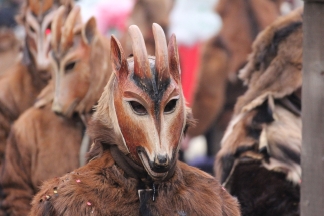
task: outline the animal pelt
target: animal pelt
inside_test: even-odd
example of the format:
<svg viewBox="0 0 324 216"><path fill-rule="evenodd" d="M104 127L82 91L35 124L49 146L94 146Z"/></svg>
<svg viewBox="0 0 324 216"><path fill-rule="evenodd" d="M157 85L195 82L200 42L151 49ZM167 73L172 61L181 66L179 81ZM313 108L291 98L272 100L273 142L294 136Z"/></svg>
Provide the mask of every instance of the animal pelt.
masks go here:
<svg viewBox="0 0 324 216"><path fill-rule="evenodd" d="M35 197L32 203L33 207L30 215L101 215L191 215L240 215L236 201L224 190L220 186L214 178L199 170L178 162L174 176L166 182L153 186L153 183L149 185L145 185L140 179L130 178L115 163L109 151L105 150L101 156L90 161L87 165L76 170L60 178L56 178L44 183L40 192ZM139 192L138 189L150 189L146 192Z"/></svg>
<svg viewBox="0 0 324 216"><path fill-rule="evenodd" d="M3 157L5 146L5 141L9 133L11 125L19 116L23 112L28 108L33 105L34 101L41 90L47 83L39 77L34 73L32 73L31 65L28 66L20 62L15 65L4 75L0 77L0 158L4 158Z"/></svg>
<svg viewBox="0 0 324 216"><path fill-rule="evenodd" d="M0 177L4 195L1 207L8 215L28 215L31 207L30 203L34 195L37 193L42 182L51 178L62 175L79 167L79 151L83 133L85 129L82 122L79 118L74 118L68 119L54 114L51 110L51 102L41 108L32 107L22 114L12 127L7 143L5 158Z"/></svg>
<svg viewBox="0 0 324 216"><path fill-rule="evenodd" d="M267 0L263 1L229 0L220 0L216 7L216 11L222 18L223 22L223 26L219 34L214 36L204 43L201 56L201 65L198 74L198 82L193 104L193 115L198 121L197 126L189 130L188 133L191 136L196 136L205 133L206 131L225 108L227 112L233 110L233 104L224 106L228 99L227 98L233 97L234 100L245 91L240 80L237 79L237 71L246 63L246 59L251 50L251 45L254 39L260 31L270 24L280 15L279 10L280 1L271 1ZM242 89L240 95L227 95L226 93L227 82Z"/></svg>
<svg viewBox="0 0 324 216"><path fill-rule="evenodd" d="M251 111L234 116L231 121L221 142L222 148L218 154L215 162L216 174L217 178L221 180L222 183L226 181L231 171L235 165L234 160L249 152L248 155L253 158L263 160L263 166L268 169L283 172L287 175L287 179L299 185L301 178L300 158L301 144L301 118L285 108L278 100L272 108L267 100L265 103Z"/></svg>
<svg viewBox="0 0 324 216"><path fill-rule="evenodd" d="M217 155L215 163L216 177L228 188L230 193L237 196L241 204L243 215L299 215L299 203L301 176L300 158L301 154L301 100L300 91L302 79L301 72L302 42L302 9L298 9L285 17L279 19L261 33L256 40L253 47L253 52L250 56L248 63L241 73L241 77L248 85L248 91L240 97L236 105L235 114L228 127L221 143L222 148Z"/></svg>
<svg viewBox="0 0 324 216"><path fill-rule="evenodd" d="M299 204L300 198L300 186L286 180L285 174L268 170L261 166L260 161L256 160L248 160L247 160L238 164L231 177L232 182L230 191L232 195L237 197L240 202L242 214L244 216L271 216L275 215L294 216L299 216L300 214Z"/></svg>
<svg viewBox="0 0 324 216"><path fill-rule="evenodd" d="M298 215L299 207L299 187L301 180L301 169L300 165L301 149L301 118L285 108L279 101L275 101L272 107L271 102L267 101L260 106L248 112L239 114L233 117L227 129L222 141L222 148L218 153L215 162L215 168L216 178L220 180L233 196L237 196L241 205L243 215ZM280 206L277 202L284 204ZM289 210L290 214L285 214Z"/></svg>
<svg viewBox="0 0 324 216"><path fill-rule="evenodd" d="M281 98L292 93L301 87L302 79L302 75L301 71L302 65L302 43L303 39L302 26L302 14L304 9L300 8L283 17L282 17L277 20L270 26L266 28L263 32L259 34L253 45L253 50L248 59L248 63L241 71L239 76L249 88L243 98L239 98L235 108L235 112L239 112L242 110L250 110L264 102L270 94L275 98Z"/></svg>

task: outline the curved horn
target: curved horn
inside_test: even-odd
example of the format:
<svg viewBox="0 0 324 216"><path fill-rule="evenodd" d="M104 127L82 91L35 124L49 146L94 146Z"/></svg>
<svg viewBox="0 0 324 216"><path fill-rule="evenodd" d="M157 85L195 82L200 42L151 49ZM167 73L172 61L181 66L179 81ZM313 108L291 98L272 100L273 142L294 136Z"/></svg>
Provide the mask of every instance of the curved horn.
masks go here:
<svg viewBox="0 0 324 216"><path fill-rule="evenodd" d="M179 58L178 49L176 40L176 36L173 34L172 33L168 47L169 65L170 74L172 75L172 76L176 81L179 84L181 80L180 75L181 75Z"/></svg>
<svg viewBox="0 0 324 216"><path fill-rule="evenodd" d="M138 76L142 78L146 77L150 78L152 76L150 70L150 69L147 52L142 33L141 33L139 28L135 25L131 25L128 30L131 37L132 42L132 46L134 57L134 73Z"/></svg>
<svg viewBox="0 0 324 216"><path fill-rule="evenodd" d="M80 7L75 5L69 14L65 22L63 34L62 32L62 43L61 48L64 50L68 48L73 42L73 38L74 34L73 30L80 11Z"/></svg>
<svg viewBox="0 0 324 216"><path fill-rule="evenodd" d="M61 34L61 30L63 23L63 15L65 12L65 8L62 4L62 6L60 6L56 13L54 18L53 19L51 26L52 32L51 40L52 46L55 51L58 51L58 46L60 42Z"/></svg>
<svg viewBox="0 0 324 216"><path fill-rule="evenodd" d="M153 32L155 43L155 58L156 56L155 65L156 69L158 73L158 80L162 80L163 78L167 78L169 75L169 70L168 51L167 44L165 35L163 30L161 26L155 23L154 22L152 26L153 28Z"/></svg>

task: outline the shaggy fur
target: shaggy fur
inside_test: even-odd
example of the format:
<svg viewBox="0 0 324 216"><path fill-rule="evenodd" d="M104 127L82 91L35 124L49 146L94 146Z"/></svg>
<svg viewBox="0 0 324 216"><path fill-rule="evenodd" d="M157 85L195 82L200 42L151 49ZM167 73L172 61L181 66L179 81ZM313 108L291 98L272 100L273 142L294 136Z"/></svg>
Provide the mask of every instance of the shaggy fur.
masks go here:
<svg viewBox="0 0 324 216"><path fill-rule="evenodd" d="M0 77L0 157L3 158L5 146L5 142L10 130L11 125L19 116L23 112L28 108L33 105L34 101L41 90L46 84L45 80L40 79L38 75L33 72L32 65L27 66L22 63L18 63L18 64L12 67L4 76Z"/></svg>
<svg viewBox="0 0 324 216"><path fill-rule="evenodd" d="M51 110L51 102L44 107L40 108L33 107L29 109L16 121L11 130L6 149L6 153L2 171L0 177L4 195L4 199L0 206L8 215L28 215L29 211L31 207L30 203L33 197L39 190L39 186L46 180L69 172L79 167L79 151L83 133L85 129L81 120L76 118L72 119L68 119L55 115Z"/></svg>
<svg viewBox="0 0 324 216"><path fill-rule="evenodd" d="M231 185L231 194L237 197L241 204L242 215L247 216L271 216L275 215L294 216L299 216L300 214L299 206L300 196L300 186L286 180L285 174L277 172L270 171L260 166L260 161L252 161L241 162L236 168L232 175L231 180L233 182Z"/></svg>
<svg viewBox="0 0 324 216"><path fill-rule="evenodd" d="M142 204L138 195L138 189L152 189L153 182L147 185L139 179L127 177L123 171L115 163L110 154L109 150L105 150L100 157L91 161L85 166L62 177L53 179L44 184L40 193L36 195L32 203L33 207L30 215L94 215L183 215L223 215L229 216L240 215L236 201L209 175L199 170L178 162L174 176L169 180L160 184L155 185L155 201L153 201L152 192L141 196ZM140 213L140 208L146 211Z"/></svg>
<svg viewBox="0 0 324 216"><path fill-rule="evenodd" d="M223 19L223 27L218 35L211 38L203 45L201 59L201 67L199 71L198 87L195 93L193 105L193 115L198 121L197 126L188 131L189 135L196 136L205 133L206 131L216 119L217 116L231 115L234 105L231 101L236 101L236 98L244 92L245 88L242 87L242 83L237 78L237 71L245 64L247 56L251 51L251 45L258 32L262 30L276 19L280 15L279 8L282 1L271 1L267 0L263 1L255 0L250 1L242 0L220 0L217 5L216 10ZM228 118L218 119L219 125L227 125ZM232 95L232 88L238 90ZM228 87L229 91L225 92Z"/></svg>
<svg viewBox="0 0 324 216"><path fill-rule="evenodd" d="M263 105L247 113L245 113L234 116L227 129L222 141L222 148L218 154L215 164L216 170L216 176L220 179L222 183L226 181L232 170L234 165L234 160L249 151L255 152L248 156L257 159L266 159L263 164L264 167L270 170L275 170L283 172L287 175L287 179L299 185L301 178L300 160L301 142L301 117L295 115L280 105L275 105L274 109L269 112L270 108L266 102Z"/></svg>
<svg viewBox="0 0 324 216"><path fill-rule="evenodd" d="M237 197L241 205L242 214L248 216L255 215L299 215L299 190L301 179L301 169L300 165L301 149L301 118L287 110L280 105L276 105L272 111L267 104L263 105L247 113L235 116L231 122L222 141L222 147L218 154L215 162L216 176L222 182L232 195Z"/></svg>
<svg viewBox="0 0 324 216"><path fill-rule="evenodd" d="M257 38L253 45L253 51L248 60L249 60L248 64L241 70L240 77L249 87L244 97L239 98L235 108L235 112L239 112L242 110L249 110L256 106L260 105L270 94L275 98L281 98L292 93L301 87L302 79L301 69L302 67L302 42L303 38L302 27L302 9L298 9L286 16L280 18L262 32Z"/></svg>
<svg viewBox="0 0 324 216"><path fill-rule="evenodd" d="M254 52L250 55L249 62L240 75L248 85L248 91L237 101L235 113L228 127L221 143L222 147L216 156L215 167L216 177L222 182L232 195L237 196L241 204L242 214L247 216L280 215L299 216L299 204L301 176L300 158L301 154L301 98L300 94L301 82L301 61L302 47L301 10L299 9L287 16L279 19L260 34L253 46Z"/></svg>

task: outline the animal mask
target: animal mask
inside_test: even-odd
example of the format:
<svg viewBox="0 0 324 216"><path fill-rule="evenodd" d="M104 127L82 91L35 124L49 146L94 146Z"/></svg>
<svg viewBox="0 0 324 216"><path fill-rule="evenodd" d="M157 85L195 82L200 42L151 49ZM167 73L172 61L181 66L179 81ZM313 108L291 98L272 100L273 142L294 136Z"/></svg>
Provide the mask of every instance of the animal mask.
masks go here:
<svg viewBox="0 0 324 216"><path fill-rule="evenodd" d="M142 35L138 27L134 25L129 27L129 31L132 41L133 57L126 59L122 48L118 40L113 36L111 40L111 60L113 67L114 75L108 84L107 88L99 102L96 118L103 116L105 110L111 109L110 115L114 125L115 131L120 134L121 142L118 147L126 154L137 164L144 167L148 174L155 180L163 180L167 175L169 170L176 163L179 144L182 137L186 121L187 112L181 86L179 59L175 35L172 35L168 47L163 30L158 24L153 24L153 30L155 42L155 56L148 56ZM102 124L107 124L105 120L101 120ZM107 101L110 101L110 109ZM110 89L111 92L106 92Z"/></svg>
<svg viewBox="0 0 324 216"><path fill-rule="evenodd" d="M42 78L48 80L50 77L49 67L50 68L49 52L51 48L50 46L51 34L51 25L55 12L59 5L65 5L71 7L73 1L65 0L67 1L49 0L28 0L25 5L23 9L22 15L18 17L18 21L24 25L26 32L26 46L29 53L32 61L35 65L37 71Z"/></svg>
<svg viewBox="0 0 324 216"><path fill-rule="evenodd" d="M111 71L109 63L109 40L106 39L106 45L97 30L95 18L89 19L85 24L81 25L80 10L79 6L75 6L69 14L65 21L63 20L64 8L60 8L53 22L52 45L53 49L52 60L54 70L55 86L55 93L52 110L57 113L69 117L75 112L82 113L86 113L90 111L92 107L98 100L108 80Z"/></svg>

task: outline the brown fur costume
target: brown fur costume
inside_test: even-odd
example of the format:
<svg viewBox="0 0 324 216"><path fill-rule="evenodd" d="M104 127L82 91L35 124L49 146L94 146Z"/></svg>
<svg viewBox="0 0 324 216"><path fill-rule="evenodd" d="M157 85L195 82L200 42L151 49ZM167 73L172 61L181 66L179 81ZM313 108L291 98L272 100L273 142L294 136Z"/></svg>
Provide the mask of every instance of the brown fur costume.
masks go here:
<svg viewBox="0 0 324 216"><path fill-rule="evenodd" d="M73 46L68 46L63 49L56 50L57 46L63 48L62 43L67 41L64 35L53 41L53 55L57 57L53 63L56 64L58 60L63 67L63 73L70 77L61 77L61 80L66 82L68 86L63 86L60 90L69 92L69 94L80 96L78 106L73 108L69 117L64 116L62 112L60 116L52 111L52 104L54 92L54 80L42 91L35 105L24 113L15 123L9 137L7 145L4 167L0 178L3 188L4 196L4 200L1 206L9 215L27 215L31 207L30 203L33 196L37 193L42 182L56 176L62 175L79 167L80 153L80 147L84 137L86 119L82 119L78 116L86 116L91 115L91 108L97 101L111 73L111 69L108 65L109 61L109 50L106 45L107 39L103 38L96 30L95 20L93 18L83 25L79 24L79 7L75 6L64 21L62 15L66 9L62 6L52 24L53 28L61 29L62 27L57 18L65 23L65 33L72 32L70 43ZM71 55L75 55L73 60L84 63L81 65L75 64L75 68L69 68L67 74L64 66L70 62L65 60L67 55L68 59ZM87 45L81 42L82 35L87 35ZM80 86L76 87L71 84L71 76L73 81L77 80ZM75 94L82 88L85 95ZM55 72L57 77L62 71L56 68ZM81 81L89 83L88 89ZM72 27L69 32L67 26ZM53 29L54 34L58 32Z"/></svg>
<svg viewBox="0 0 324 216"><path fill-rule="evenodd" d="M21 59L21 41L18 40L15 34L13 29L12 29L1 27L0 30L0 76L4 73Z"/></svg>
<svg viewBox="0 0 324 216"><path fill-rule="evenodd" d="M229 216L240 215L235 202L226 191L222 189L214 178L203 172L179 162L176 168L175 175L168 181L156 186L155 201L152 200L152 192L142 195L140 200L138 194L138 189L144 189L140 180L127 176L123 170L115 164L109 149L106 149L99 157L91 161L87 165L60 178L56 178L44 184L40 193L36 195L33 201L33 208L30 215L86 215L90 214L95 215L189 215L225 215ZM139 214L141 207L143 210L144 214Z"/></svg>
<svg viewBox="0 0 324 216"><path fill-rule="evenodd" d="M19 115L29 107L33 105L34 101L41 90L46 84L46 82L38 77L37 74L32 72L32 66L27 66L22 63L18 63L18 64L12 67L4 76L0 78L0 157L3 158L4 151L5 147L5 141L9 133L11 125L19 116Z"/></svg>
<svg viewBox="0 0 324 216"><path fill-rule="evenodd" d="M38 64L34 56L38 52L31 53L31 50L35 50L34 44L40 39L34 39L38 36L28 37L27 35L24 49L23 60L17 63L0 77L0 159L3 158L5 146L5 141L9 133L11 125L19 116L23 112L28 108L33 105L37 96L46 85L49 78L49 70L38 70ZM23 8L20 20L21 24L26 25L26 30L31 31L28 25L25 17L27 12L31 13L30 11L37 15L39 20L42 20L44 16L48 15L48 11L53 12L61 2L58 1L44 0L45 4L41 1L38 2L29 0ZM66 0L65 4L67 4L71 1ZM38 12L34 12L38 9Z"/></svg>
<svg viewBox="0 0 324 216"><path fill-rule="evenodd" d="M1 208L9 215L27 215L31 207L30 204L32 198L39 190L39 186L46 180L63 174L71 171L79 166L79 151L82 138L82 133L85 129L81 120L64 118L56 115L51 111L51 102L44 107L40 108L32 107L25 112L15 123L12 128L7 145L5 159L1 176L1 182L5 198L1 204ZM59 134L65 134L63 137Z"/></svg>
<svg viewBox="0 0 324 216"><path fill-rule="evenodd" d="M205 133L219 115L217 126L222 131L224 131L231 115L237 97L245 91L241 83L236 76L239 69L245 64L247 56L251 51L251 44L259 32L275 20L280 14L279 10L282 0L275 1L263 0L265 1L254 0L250 1L240 0L220 0L217 5L216 10L223 19L223 26L220 33L205 42L202 49L201 62L201 66L199 70L199 78L192 109L194 117L198 120L196 127L189 129L188 134L191 136L196 136Z"/></svg>
<svg viewBox="0 0 324 216"><path fill-rule="evenodd" d="M248 63L241 72L240 76L248 86L247 92L237 100L235 113L227 129L222 141L222 147L217 156L215 163L216 176L228 189L232 195L237 196L241 204L243 215L250 216L284 215L291 216L299 216L299 207L301 172L300 162L301 150L301 99L300 92L302 77L301 69L302 63L302 10L299 9L284 17L280 18L262 32L253 44L253 52L250 56Z"/></svg>
<svg viewBox="0 0 324 216"><path fill-rule="evenodd" d="M181 87L178 52L174 34L171 38L167 49L166 42L162 28L154 23L153 29L156 46L156 58L147 56L143 38L137 26L131 26L129 29L133 42L134 58L126 59L120 44L113 36L111 40L111 57L114 71L98 103L96 111L88 128L88 133L94 142L92 149L89 154L90 162L86 165L60 178L56 178L45 183L40 192L34 197L31 215L184 215L240 215L237 203L210 175L177 161L177 154L179 142L185 129L191 121L190 112L185 106ZM138 118L142 117L149 124L153 114L139 115L135 112L143 112L140 102L134 107L118 94L124 88L127 95L151 95L153 87L159 90L152 93L157 97L153 100L146 97L147 104L163 95L161 101L169 100L171 94L180 99L172 112L162 113L160 122L164 123L163 134L156 135L164 142L157 146L152 138L156 125L161 126L155 121L149 129L149 134L142 128L137 128L140 123ZM172 158L161 161L162 147L167 149ZM152 169L148 156L143 157L143 153L157 155L154 160ZM130 87L137 82L141 83L140 87ZM173 84L163 87L165 80ZM124 127L133 126L124 133ZM166 128L170 124L173 130ZM169 91L169 96L162 91ZM120 99L125 104L119 105ZM168 105L163 105L163 108L167 109ZM154 81L159 84L159 88ZM158 104L158 109L162 106ZM168 166L164 166L167 162Z"/></svg>

